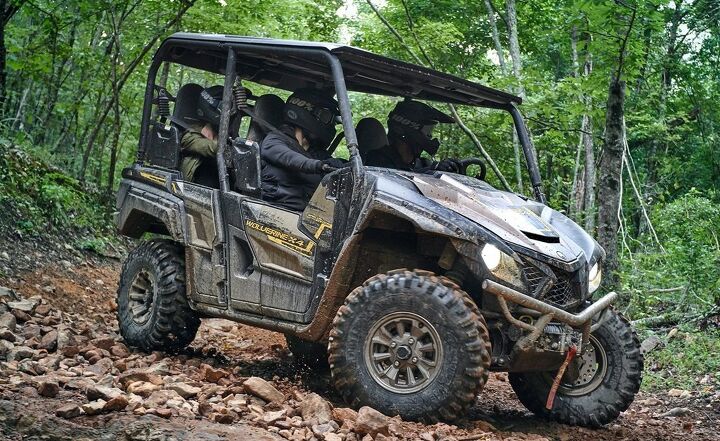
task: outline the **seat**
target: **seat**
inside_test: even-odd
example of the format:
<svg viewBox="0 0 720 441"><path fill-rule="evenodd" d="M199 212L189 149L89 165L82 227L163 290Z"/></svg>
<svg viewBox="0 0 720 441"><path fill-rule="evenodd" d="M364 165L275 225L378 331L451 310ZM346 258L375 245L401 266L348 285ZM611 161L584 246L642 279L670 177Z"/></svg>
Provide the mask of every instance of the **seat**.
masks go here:
<svg viewBox="0 0 720 441"><path fill-rule="evenodd" d="M368 152L382 148L388 145L389 141L384 127L380 121L374 118L363 118L358 123L355 129L358 143L358 149L363 160L363 162Z"/></svg>
<svg viewBox="0 0 720 441"><path fill-rule="evenodd" d="M199 122L196 116L198 106L198 102L200 95L203 90L203 87L194 83L189 83L182 86L178 91L172 116L171 121L179 126L184 130L186 130L194 123Z"/></svg>
<svg viewBox="0 0 720 441"><path fill-rule="evenodd" d="M272 94L264 94L256 99L254 106L253 113L258 117L262 119L271 125L277 128L283 123L283 110L285 103L279 96ZM263 127L258 121L251 120L246 139L260 145L267 134L268 130Z"/></svg>

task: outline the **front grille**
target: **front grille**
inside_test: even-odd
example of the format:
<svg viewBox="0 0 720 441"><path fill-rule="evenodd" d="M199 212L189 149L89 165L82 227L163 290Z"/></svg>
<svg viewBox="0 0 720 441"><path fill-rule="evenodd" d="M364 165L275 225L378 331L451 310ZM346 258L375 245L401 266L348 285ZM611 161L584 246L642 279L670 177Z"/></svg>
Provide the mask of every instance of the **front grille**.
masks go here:
<svg viewBox="0 0 720 441"><path fill-rule="evenodd" d="M554 268L530 258L523 256L523 263L522 267L524 279L530 295L538 299L556 307L565 309L578 305L582 300L583 284L581 278L582 271L569 272L556 268Z"/></svg>

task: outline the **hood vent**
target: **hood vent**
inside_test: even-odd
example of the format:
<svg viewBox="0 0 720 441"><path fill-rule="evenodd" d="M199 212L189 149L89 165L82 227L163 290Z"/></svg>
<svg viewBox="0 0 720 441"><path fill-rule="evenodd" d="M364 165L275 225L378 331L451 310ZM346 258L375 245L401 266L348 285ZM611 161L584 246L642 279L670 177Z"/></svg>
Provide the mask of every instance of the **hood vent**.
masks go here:
<svg viewBox="0 0 720 441"><path fill-rule="evenodd" d="M524 231L521 232L526 235L529 239L542 242L549 243L558 243L561 241L560 240L559 236L547 236L535 233Z"/></svg>

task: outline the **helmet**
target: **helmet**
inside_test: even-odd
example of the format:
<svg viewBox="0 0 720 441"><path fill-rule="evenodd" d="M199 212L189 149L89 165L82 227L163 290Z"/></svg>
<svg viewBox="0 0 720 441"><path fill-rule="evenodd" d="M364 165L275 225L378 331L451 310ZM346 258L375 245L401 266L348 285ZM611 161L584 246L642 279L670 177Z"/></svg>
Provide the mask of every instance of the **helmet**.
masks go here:
<svg viewBox="0 0 720 441"><path fill-rule="evenodd" d="M314 148L326 148L332 141L336 133L335 126L338 113L338 104L332 97L318 90L310 89L298 89L287 100L283 109L283 118L285 122L301 128Z"/></svg>
<svg viewBox="0 0 720 441"><path fill-rule="evenodd" d="M210 124L216 127L219 126L222 103L223 87L219 85L203 89L198 99L197 113L197 118Z"/></svg>
<svg viewBox="0 0 720 441"><path fill-rule="evenodd" d="M439 142L436 138L432 138L432 132L437 123L450 123L454 121L452 117L426 104L416 101L406 99L395 106L388 116L388 135L390 139L404 138L411 146L415 148L418 155L424 150L433 156L439 148Z"/></svg>

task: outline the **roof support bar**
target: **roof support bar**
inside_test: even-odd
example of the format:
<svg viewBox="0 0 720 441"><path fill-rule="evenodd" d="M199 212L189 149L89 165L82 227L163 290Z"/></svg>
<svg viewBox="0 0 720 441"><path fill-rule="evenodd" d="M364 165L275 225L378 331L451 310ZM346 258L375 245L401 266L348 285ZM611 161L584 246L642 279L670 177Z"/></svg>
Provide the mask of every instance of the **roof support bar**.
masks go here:
<svg viewBox="0 0 720 441"><path fill-rule="evenodd" d="M228 137L230 116L230 112L232 108L232 98L233 100L232 89L235 81L236 71L236 55L233 48L229 46L228 51L225 74L222 105L222 110L220 118L219 131L217 139L218 145L218 150L216 157L219 178L220 190L224 193L230 191L226 160L226 148L228 144Z"/></svg>
<svg viewBox="0 0 720 441"><path fill-rule="evenodd" d="M519 141L523 149L527 167L534 194L536 200L544 204L548 203L543 192L541 178L537 158L535 152L535 148L529 136L527 127L516 105L512 104L506 108L511 113L518 136Z"/></svg>

